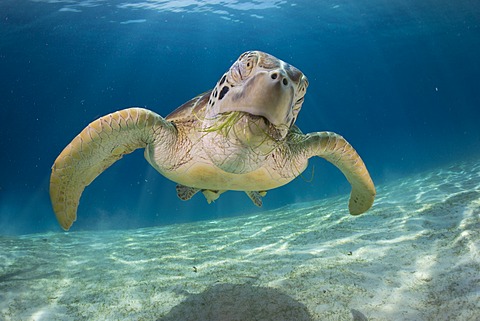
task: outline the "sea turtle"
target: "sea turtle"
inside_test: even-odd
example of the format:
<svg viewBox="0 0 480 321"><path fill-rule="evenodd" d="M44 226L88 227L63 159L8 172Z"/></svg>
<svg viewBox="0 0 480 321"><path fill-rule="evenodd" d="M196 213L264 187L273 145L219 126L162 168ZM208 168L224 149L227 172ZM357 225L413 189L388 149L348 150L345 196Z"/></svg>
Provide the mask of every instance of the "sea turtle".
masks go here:
<svg viewBox="0 0 480 321"><path fill-rule="evenodd" d="M376 192L374 185L364 163L351 145L341 136L331 132L318 132L305 134L294 124L303 103L308 81L301 71L269 54L258 51L250 51L242 54L219 80L214 89L201 94L182 105L165 118L145 108L129 108L106 115L92 122L66 146L53 164L50 182L50 194L54 212L63 229L68 230L76 219L77 209L82 192L98 175L123 156L139 148L145 148L144 156L157 171L177 184L177 195L183 200L187 200L201 190L209 203L228 190L245 191L255 205L260 206L267 190L287 184L304 171L310 157L319 156L326 159L340 169L352 186L349 207L350 214L356 215L365 212L372 206Z"/></svg>

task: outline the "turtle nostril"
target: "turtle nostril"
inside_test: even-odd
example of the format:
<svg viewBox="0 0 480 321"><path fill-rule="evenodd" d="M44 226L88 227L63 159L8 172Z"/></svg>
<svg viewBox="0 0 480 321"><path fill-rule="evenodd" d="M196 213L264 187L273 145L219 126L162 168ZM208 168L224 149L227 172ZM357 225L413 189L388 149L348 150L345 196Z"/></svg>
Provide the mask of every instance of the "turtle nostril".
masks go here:
<svg viewBox="0 0 480 321"><path fill-rule="evenodd" d="M285 77L282 81L285 86L288 85L288 81Z"/></svg>
<svg viewBox="0 0 480 321"><path fill-rule="evenodd" d="M276 79L278 76L278 74L276 73L272 73L271 76L272 79Z"/></svg>

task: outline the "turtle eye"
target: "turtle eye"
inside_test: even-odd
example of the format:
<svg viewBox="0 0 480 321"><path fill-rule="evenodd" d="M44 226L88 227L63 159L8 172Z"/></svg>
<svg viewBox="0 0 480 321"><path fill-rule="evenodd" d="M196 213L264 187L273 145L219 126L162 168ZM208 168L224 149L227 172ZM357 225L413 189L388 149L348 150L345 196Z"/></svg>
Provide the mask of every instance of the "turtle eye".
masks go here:
<svg viewBox="0 0 480 321"><path fill-rule="evenodd" d="M238 62L238 63L234 65L231 69L231 75L233 79L237 82L239 82L243 80L249 76L252 68L248 68L244 62Z"/></svg>
<svg viewBox="0 0 480 321"><path fill-rule="evenodd" d="M236 82L240 82L249 77L257 63L257 57L254 55L248 53L241 56L233 65L230 69L230 75L232 79Z"/></svg>
<svg viewBox="0 0 480 321"><path fill-rule="evenodd" d="M247 64L243 64L241 69L241 73L242 79L244 79L250 75L251 69L252 68L247 68Z"/></svg>
<svg viewBox="0 0 480 321"><path fill-rule="evenodd" d="M251 55L246 56L243 62L242 67L243 67L242 74L243 77L248 77L254 68L257 62L257 56L253 54L249 54Z"/></svg>
<svg viewBox="0 0 480 321"><path fill-rule="evenodd" d="M252 60L255 60L251 58L250 60L249 58L245 64L246 70L247 70L249 74L253 69L255 62Z"/></svg>
<svg viewBox="0 0 480 321"><path fill-rule="evenodd" d="M253 69L253 63L250 59L244 62L239 65L239 69L240 75L242 80L250 76L251 73Z"/></svg>

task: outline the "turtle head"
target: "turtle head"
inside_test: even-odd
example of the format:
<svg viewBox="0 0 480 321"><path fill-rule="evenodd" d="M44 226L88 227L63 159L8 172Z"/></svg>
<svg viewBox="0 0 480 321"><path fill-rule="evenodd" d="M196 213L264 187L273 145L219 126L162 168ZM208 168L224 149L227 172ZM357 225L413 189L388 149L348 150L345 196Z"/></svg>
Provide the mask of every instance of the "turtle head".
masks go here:
<svg viewBox="0 0 480 321"><path fill-rule="evenodd" d="M242 112L257 117L262 117L285 135L294 123L303 103L308 81L302 72L293 66L269 54L258 51L250 51L242 54L221 78L212 92L209 101L207 116L212 117L233 112Z"/></svg>

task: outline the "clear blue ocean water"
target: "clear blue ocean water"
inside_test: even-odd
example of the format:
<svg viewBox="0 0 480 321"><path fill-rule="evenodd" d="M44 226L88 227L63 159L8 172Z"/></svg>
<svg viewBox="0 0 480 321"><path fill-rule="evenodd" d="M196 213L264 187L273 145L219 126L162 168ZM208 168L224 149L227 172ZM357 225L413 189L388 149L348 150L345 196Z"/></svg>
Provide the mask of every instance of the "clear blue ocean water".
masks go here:
<svg viewBox="0 0 480 321"><path fill-rule="evenodd" d="M202 1L0 0L0 236L61 230L51 207L48 192L50 168L58 154L88 123L103 115L132 106L146 107L164 116L192 97L211 88L243 51L262 50L294 65L308 76L310 84L297 124L303 132L334 131L344 136L360 153L377 185L464 159L479 158L480 150L480 4L474 0L445 1L383 0L361 1ZM261 209L254 207L244 193L228 192L210 206L200 194L186 203L177 198L174 184L161 176L144 160L142 151L137 151L114 164L84 191L73 230L118 229L145 227L225 217L268 210L289 204L350 193L348 183L337 169L321 159L313 160L303 175L288 185L269 192Z"/></svg>

